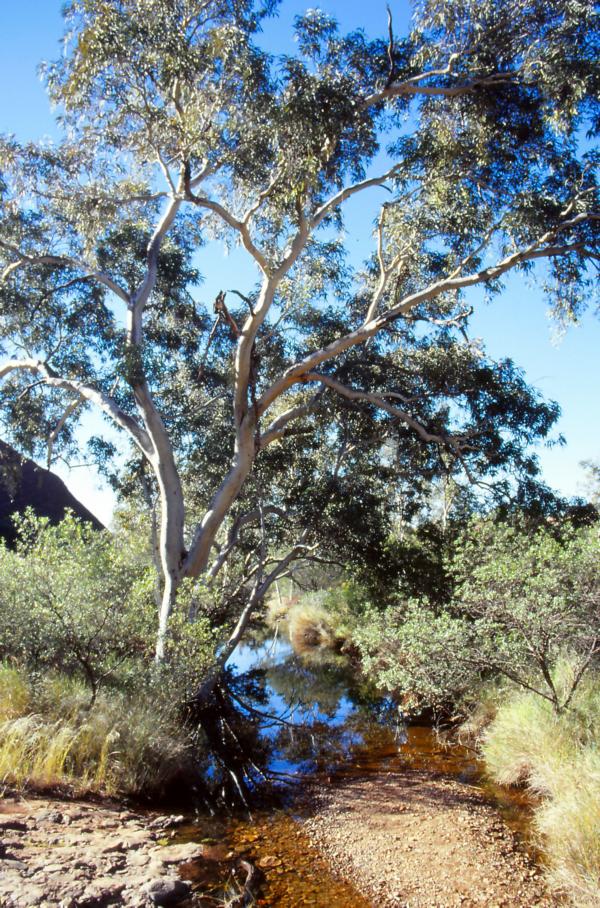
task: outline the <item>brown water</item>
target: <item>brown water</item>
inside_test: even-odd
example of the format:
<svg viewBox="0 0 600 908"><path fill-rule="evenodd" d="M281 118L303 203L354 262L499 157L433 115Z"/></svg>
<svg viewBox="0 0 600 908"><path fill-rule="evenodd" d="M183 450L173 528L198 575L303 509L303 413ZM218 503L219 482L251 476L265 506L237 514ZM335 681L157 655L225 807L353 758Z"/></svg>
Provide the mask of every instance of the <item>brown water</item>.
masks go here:
<svg viewBox="0 0 600 908"><path fill-rule="evenodd" d="M487 780L472 748L447 741L428 725L397 726L398 713L392 704L377 698L368 704L353 688L347 672L330 665L298 661L285 645L276 653L268 641L261 649L238 652L238 666L245 670L260 668L267 697L266 710L272 714L286 713L298 726L295 731L284 728L264 732L271 748L270 766L293 775L298 783L286 809L266 808L249 817L201 817L180 831L179 840L205 843L205 859L185 868L185 877L192 879L205 907L222 904L241 889L246 875L239 860L246 860L259 870L261 882L256 904L284 908L299 906L326 908L374 908L349 882L334 878L322 857L311 845L302 829L302 818L311 815L313 791L349 779L385 773L423 771L457 780L467 786L476 786L527 846L530 841L531 802L523 791L503 789Z"/></svg>
<svg viewBox="0 0 600 908"><path fill-rule="evenodd" d="M380 772L384 767L395 770L421 770L457 779L465 784L476 786L499 812L504 820L532 855L538 856L532 842L532 829L531 825L534 803L532 796L526 789L500 786L486 776L484 764L479 760L473 748L456 742L436 732L431 726L413 725L406 728L406 742L398 748L391 742L386 742L384 733L378 749L370 749L363 758L364 766ZM362 763L359 754L357 763L348 768L351 773Z"/></svg>
<svg viewBox="0 0 600 908"><path fill-rule="evenodd" d="M206 850L208 859L184 867L184 878L191 880L203 906L222 904L241 890L245 877L244 869L240 865L240 858L249 861L260 872L260 885L256 901L256 905L290 907L297 906L314 906L320 908L372 908L371 904L349 882L335 879L323 858L310 844L303 832L297 816L285 811L272 811L255 814L252 820L244 819L231 820L226 826L209 820L183 828L178 841L204 841L209 846Z"/></svg>
<svg viewBox="0 0 600 908"><path fill-rule="evenodd" d="M205 906L216 904L214 899L237 890L245 874L239 870L239 858L244 858L260 869L263 878L256 905L290 907L297 906L317 906L323 908L374 908L349 882L336 880L319 854L310 844L302 830L301 817L311 814L310 792L315 787L334 785L341 779L358 778L390 771L424 771L456 779L480 789L497 808L509 826L527 842L532 806L523 792L503 789L487 782L472 750L464 746L445 743L431 727L414 725L407 728L403 743L396 740L390 730L376 726L364 730L363 742L352 748L334 769L322 767L306 779L303 792L289 809L261 811L250 818L239 818L227 821L206 818L182 831L183 839L206 842L210 846L207 856L215 858L195 865L192 875L197 891L205 894Z"/></svg>

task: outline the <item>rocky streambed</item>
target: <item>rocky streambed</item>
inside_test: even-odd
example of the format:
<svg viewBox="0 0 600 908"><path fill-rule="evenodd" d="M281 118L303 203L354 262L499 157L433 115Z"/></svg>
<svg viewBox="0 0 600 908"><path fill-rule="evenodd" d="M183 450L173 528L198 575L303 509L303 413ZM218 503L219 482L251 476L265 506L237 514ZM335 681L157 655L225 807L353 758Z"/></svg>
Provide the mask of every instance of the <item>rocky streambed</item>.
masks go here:
<svg viewBox="0 0 600 908"><path fill-rule="evenodd" d="M478 788L438 774L422 770L402 770L344 779L317 794L313 816L305 822L305 831L312 845L326 855L333 873L351 878L359 890L377 908L547 908L561 904L546 888L541 871L519 840Z"/></svg>
<svg viewBox="0 0 600 908"><path fill-rule="evenodd" d="M431 771L402 769L323 780L299 803L296 815L281 810L225 822L209 818L195 824L181 816L132 811L115 804L18 797L0 799L0 908L101 908L105 906L238 906L245 905L328 908L544 908L559 904L546 889L540 872L516 837L477 788Z"/></svg>
<svg viewBox="0 0 600 908"><path fill-rule="evenodd" d="M5 908L29 908L33 906L57 906L61 908L89 908L108 905L142 906L178 904L192 897L192 885L185 881L186 869L192 861L203 858L204 846L200 843L173 844L177 829L183 821L183 816L150 815L133 812L116 805L53 800L42 798L6 797L0 801L0 907Z"/></svg>
<svg viewBox="0 0 600 908"><path fill-rule="evenodd" d="M268 713L293 712L296 721L267 731L273 769L288 780L295 779L294 795L250 817L164 815L105 801L90 802L28 795L0 797L0 908L101 908L105 906L179 906L183 908L240 908L244 905L327 908L545 908L561 903L544 887L542 870L524 844L528 840L527 805L518 794L490 790L473 755L465 748L444 745L431 728L414 726L395 732L384 714L357 707L345 682L330 671L320 680L315 670L280 657L267 670ZM298 697L302 682L307 687L296 706L287 688ZM250 653L250 667L256 663L257 653Z"/></svg>

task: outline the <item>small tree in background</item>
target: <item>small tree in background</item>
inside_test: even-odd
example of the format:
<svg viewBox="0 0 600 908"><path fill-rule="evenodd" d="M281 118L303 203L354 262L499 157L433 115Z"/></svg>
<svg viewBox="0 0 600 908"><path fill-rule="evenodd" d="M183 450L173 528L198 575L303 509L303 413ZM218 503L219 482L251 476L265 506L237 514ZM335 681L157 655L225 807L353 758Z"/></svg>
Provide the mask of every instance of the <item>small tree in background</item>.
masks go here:
<svg viewBox="0 0 600 908"><path fill-rule="evenodd" d="M16 520L19 539L16 552L0 546L0 659L13 659L26 666L34 676L53 671L78 675L89 685L93 700L102 684L118 681L126 684L127 672L136 673L136 663L147 661L153 625L152 572L141 552L136 553L123 533L115 538L107 532L100 532L69 515L57 526L28 514Z"/></svg>
<svg viewBox="0 0 600 908"><path fill-rule="evenodd" d="M541 528L529 533L501 523L477 519L463 537L448 568L455 584L454 598L442 608L425 600L411 600L381 613L369 612L355 634L367 673L372 673L383 685L404 695L415 707L452 703L466 695L473 696L483 678L503 677L550 702L557 713L568 708L585 674L597 665L600 654L600 545L597 525L577 530L568 527L559 532ZM568 669L561 672L560 684L556 684L555 669L562 656L568 657Z"/></svg>

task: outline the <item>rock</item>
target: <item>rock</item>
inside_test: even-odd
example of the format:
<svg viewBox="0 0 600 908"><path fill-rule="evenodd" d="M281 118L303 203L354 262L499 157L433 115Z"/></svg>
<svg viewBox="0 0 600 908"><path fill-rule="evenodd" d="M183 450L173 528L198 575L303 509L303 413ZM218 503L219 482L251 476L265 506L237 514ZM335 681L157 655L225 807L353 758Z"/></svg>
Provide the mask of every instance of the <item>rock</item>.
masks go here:
<svg viewBox="0 0 600 908"><path fill-rule="evenodd" d="M120 895L125 888L125 883L116 881L109 877L101 877L96 879L86 887L77 904L79 908L99 908L102 906L118 903Z"/></svg>
<svg viewBox="0 0 600 908"><path fill-rule="evenodd" d="M126 843L124 839L119 838L115 840L109 840L107 844L103 845L99 850L100 853L104 855L115 853L122 853L126 851Z"/></svg>
<svg viewBox="0 0 600 908"><path fill-rule="evenodd" d="M119 854L114 857L112 861L103 868L105 873L112 874L117 873L123 870L126 864L126 856L123 854Z"/></svg>
<svg viewBox="0 0 600 908"><path fill-rule="evenodd" d="M25 847L24 843L21 841L13 839L5 839L0 841L0 858L4 857L2 856L10 857L10 853L16 850L23 850Z"/></svg>
<svg viewBox="0 0 600 908"><path fill-rule="evenodd" d="M149 844L155 837L148 833L142 830L133 830L130 832L126 832L123 837L123 841L124 841L128 850L141 848Z"/></svg>
<svg viewBox="0 0 600 908"><path fill-rule="evenodd" d="M158 816L148 824L147 829L168 829L182 824L185 819L183 815L165 815L163 816Z"/></svg>
<svg viewBox="0 0 600 908"><path fill-rule="evenodd" d="M96 869L98 865L98 857L91 851L79 855L73 862L73 868L91 871Z"/></svg>
<svg viewBox="0 0 600 908"><path fill-rule="evenodd" d="M127 858L127 862L128 866L133 867L142 867L147 865L150 861L150 855L142 851L133 851L128 853Z"/></svg>
<svg viewBox="0 0 600 908"><path fill-rule="evenodd" d="M19 906L23 905L28 907L38 905L46 899L46 890L40 887L28 885L17 897L13 903L14 904ZM0 904L4 904L2 901ZM7 904L11 904L9 901Z"/></svg>
<svg viewBox="0 0 600 908"><path fill-rule="evenodd" d="M39 821L45 822L49 822L57 824L61 824L63 821L63 815L61 812L54 810L44 810L39 812L35 815L35 819Z"/></svg>
<svg viewBox="0 0 600 908"><path fill-rule="evenodd" d="M230 851L227 845L223 844L218 844L210 845L204 844L202 847L202 856L205 860L219 862L226 860L233 852Z"/></svg>
<svg viewBox="0 0 600 908"><path fill-rule="evenodd" d="M203 845L192 843L187 844L171 845L158 848L152 851L152 857L157 859L165 864L171 864L189 862L203 857Z"/></svg>
<svg viewBox="0 0 600 908"><path fill-rule="evenodd" d="M24 832L28 831L28 827L26 823L22 821L8 818L4 819L0 819L0 832L9 831L7 830L13 831Z"/></svg>
<svg viewBox="0 0 600 908"><path fill-rule="evenodd" d="M3 873L5 869L9 869L13 871L23 872L27 870L28 868L27 864L15 858L12 854L7 854L3 860L7 862L3 866Z"/></svg>
<svg viewBox="0 0 600 908"><path fill-rule="evenodd" d="M87 812L83 810L79 810L75 809L76 810L70 810L63 815L69 818L69 822L78 821L86 817L87 816Z"/></svg>
<svg viewBox="0 0 600 908"><path fill-rule="evenodd" d="M166 907L177 904L191 895L191 887L187 882L177 879L157 879L147 884L143 889L154 905Z"/></svg>
<svg viewBox="0 0 600 908"><path fill-rule="evenodd" d="M65 870L65 866L61 863L52 863L50 864L45 864L43 868L45 873L50 874L61 872Z"/></svg>

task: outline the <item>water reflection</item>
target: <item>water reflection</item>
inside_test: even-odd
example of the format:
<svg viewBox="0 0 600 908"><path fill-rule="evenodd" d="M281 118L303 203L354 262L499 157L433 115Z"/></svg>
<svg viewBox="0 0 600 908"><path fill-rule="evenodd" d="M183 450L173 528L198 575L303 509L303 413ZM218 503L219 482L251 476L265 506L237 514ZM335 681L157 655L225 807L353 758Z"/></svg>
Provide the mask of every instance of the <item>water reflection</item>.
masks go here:
<svg viewBox="0 0 600 908"><path fill-rule="evenodd" d="M332 654L320 653L309 661L296 655L284 640L264 642L260 647L243 646L236 655L232 669L236 670L234 700L250 721L258 722L263 740L269 743L270 752L266 767L274 775L295 776L312 772L330 772L358 748L365 746L369 739L385 730L386 742L392 746L398 745L398 712L391 700L378 694L353 676L346 660Z"/></svg>
<svg viewBox="0 0 600 908"><path fill-rule="evenodd" d="M314 781L319 785L335 784L337 779L377 774L389 770L407 772L424 770L456 778L467 784L477 784L502 809L511 827L526 831L529 811L521 793L488 789L472 749L445 743L430 726L405 725L394 703L366 686L341 658L329 655L308 660L296 657L288 643L280 640L241 647L228 667L228 673L218 693L218 708L202 720L214 751L213 781L222 794L221 804L242 800L252 809L252 814L198 815L196 823L183 830L183 837L208 843L215 854L191 870L204 906L235 897L245 860L261 871L261 885L257 904L285 906L311 905L332 908L368 908L368 902L347 883L333 878L319 854L313 850L293 816L311 812L311 801L300 797ZM292 791L294 798L283 797L257 808L256 795L269 790L266 781L276 782L276 790Z"/></svg>

